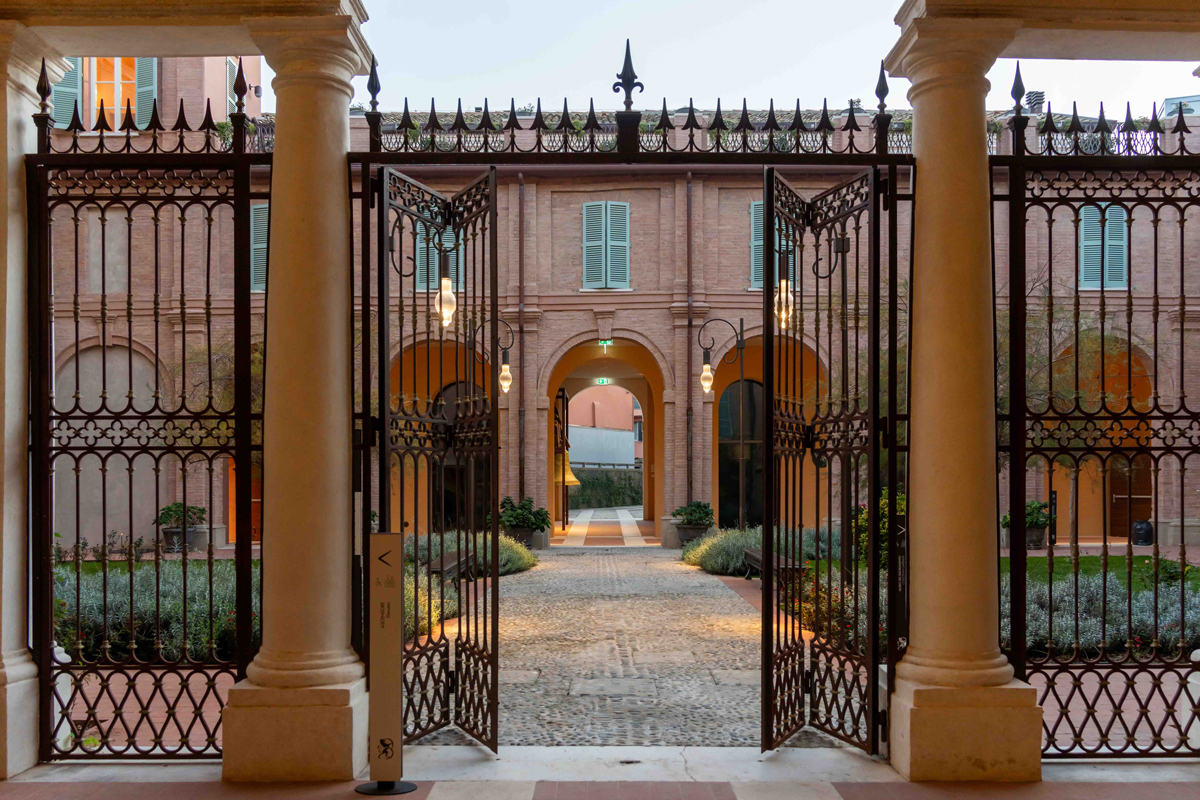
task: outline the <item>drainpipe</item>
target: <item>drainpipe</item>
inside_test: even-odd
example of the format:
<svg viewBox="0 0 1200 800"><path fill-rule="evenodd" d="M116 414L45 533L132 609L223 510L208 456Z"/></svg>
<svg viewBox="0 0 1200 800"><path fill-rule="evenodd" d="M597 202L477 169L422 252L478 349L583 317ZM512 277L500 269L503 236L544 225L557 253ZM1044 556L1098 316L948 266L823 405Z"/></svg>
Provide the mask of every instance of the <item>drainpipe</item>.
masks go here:
<svg viewBox="0 0 1200 800"><path fill-rule="evenodd" d="M694 392L691 384L693 371L693 273L692 250L692 174L689 170L686 177L686 264L687 318L687 377L686 381L687 401L687 441L686 475L687 503L693 502L693 464Z"/></svg>
<svg viewBox="0 0 1200 800"><path fill-rule="evenodd" d="M518 438L518 500L522 499L526 496L525 489L525 425L526 407L524 369L525 363L525 339L524 320L525 298L524 249L525 215L525 189L523 173L518 173L518 263L518 363L518 421L519 425Z"/></svg>

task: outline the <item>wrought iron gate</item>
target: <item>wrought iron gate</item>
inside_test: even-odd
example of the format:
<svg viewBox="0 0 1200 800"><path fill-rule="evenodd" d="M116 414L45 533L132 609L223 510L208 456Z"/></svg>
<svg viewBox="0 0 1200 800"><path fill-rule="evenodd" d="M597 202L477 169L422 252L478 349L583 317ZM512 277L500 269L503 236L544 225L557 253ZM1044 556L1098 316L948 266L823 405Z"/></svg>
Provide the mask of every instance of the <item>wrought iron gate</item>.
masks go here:
<svg viewBox="0 0 1200 800"><path fill-rule="evenodd" d="M901 273L898 202L912 198L897 191L897 169L875 169L807 200L772 168L766 168L764 191L764 383L769 389L764 479L762 750L776 749L807 724L874 754L885 726L880 706L879 666L899 661L905 624L903 486L907 412L906 376L899 375L907 353L907 318L901 306L908 276ZM881 273L881 254L887 257L887 273Z"/></svg>
<svg viewBox="0 0 1200 800"><path fill-rule="evenodd" d="M209 115L198 129L190 128L181 108L176 124L167 131L155 106L147 128L138 130L128 109L117 131L101 107L93 136L86 136L77 113L66 129L54 131L47 101L51 90L43 67L38 153L26 159L29 206L29 323L32 636L39 675L40 760L90 758L170 759L221 756L221 713L229 687L242 677L258 646L261 628L259 545L261 540L262 372L265 355L266 202L269 198L270 155L250 153L243 102L247 86L239 66L230 132L223 138ZM252 220L261 219L261 249L252 254Z"/></svg>
<svg viewBox="0 0 1200 800"><path fill-rule="evenodd" d="M1036 686L1043 711L1043 753L1046 758L1192 756L1200 754L1200 588L1190 563L1200 508L1192 472L1200 444L1200 415L1190 397L1197 382L1195 287L1200 279L1200 147L1181 116L1138 123L1127 113L1125 123L1025 114L1018 75L1007 151L991 158L995 224L998 437L1000 509L1008 511L1000 529L1001 641L1019 678Z"/></svg>
<svg viewBox="0 0 1200 800"><path fill-rule="evenodd" d="M387 167L375 169L370 200L375 206L375 266L370 269L370 246L364 246L363 297L374 313L376 361L362 361L363 401L375 464L364 447L365 468L377 478L375 501L368 482L363 482L364 520L376 512L379 529L404 532L405 630L404 708L406 743L453 724L493 750L497 748L499 523L498 502L499 455L498 420L500 325L497 294L495 169L452 196L443 195ZM363 653L368 652L370 626L363 626ZM369 540L365 540L363 562L370 565Z"/></svg>

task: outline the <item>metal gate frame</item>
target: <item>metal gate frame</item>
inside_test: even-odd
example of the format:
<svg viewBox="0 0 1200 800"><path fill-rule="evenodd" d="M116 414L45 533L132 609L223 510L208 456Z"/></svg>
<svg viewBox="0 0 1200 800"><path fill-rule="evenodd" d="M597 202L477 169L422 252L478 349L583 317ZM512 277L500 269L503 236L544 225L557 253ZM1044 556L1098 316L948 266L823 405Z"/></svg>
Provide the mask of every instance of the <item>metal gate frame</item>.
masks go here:
<svg viewBox="0 0 1200 800"><path fill-rule="evenodd" d="M414 633L405 644L405 743L412 742L452 724L495 751L498 741L499 465L500 326L498 296L496 175L493 168L452 196L446 196L383 164L362 173L371 176L363 210L362 319L375 322L373 338L364 323L359 369L363 400L356 411L358 456L355 486L362 494L360 521L367 521L375 511L380 529L414 534L411 559L428 563L455 552L462 561L454 578L416 568L401 581L411 581L415 606L403 612ZM395 353L399 394L392 391L392 315L402 331L407 321L413 326L412 343L426 346L425 383L419 386L415 357L411 376L406 376L403 346ZM436 323L432 304L441 278L448 278L460 305L449 328ZM403 519L393 519L391 501L393 468L413 474L410 498L406 480L399 487ZM356 583L370 582L370 538L362 536ZM447 347L453 353L454 375L438 370L434 386L432 362L443 364ZM369 654L370 625L361 626L361 653ZM451 594L458 612L448 617L444 610ZM449 387L457 391L452 405L442 397ZM424 552L418 535L425 515ZM370 339L375 338L375 356L371 356Z"/></svg>
<svg viewBox="0 0 1200 800"><path fill-rule="evenodd" d="M262 455L262 411L254 407L251 390L253 358L251 301L250 200L269 200L269 190L252 188L252 172L270 169L272 155L252 152L244 105L247 85L240 61L234 87L237 97L230 136L223 140L209 114L198 128L189 127L181 105L177 123L169 130L160 122L157 101L146 129L139 130L128 110L119 126L102 112L91 140L77 113L65 130L71 139L62 147L54 141L49 110L50 85L44 63L38 87L42 105L34 118L39 152L25 157L28 209L28 291L30 407L31 638L39 679L39 761L67 759L168 759L220 757L219 718L207 719L203 707L210 693L223 709L226 700L218 678L243 679L259 644L253 631L263 609L254 607L252 593L252 469L236 470L235 522L242 532L235 543L235 655L228 661L217 656L211 631L207 654L184 647L179 659L165 657L159 645L149 654L131 647L124 655L110 656L107 638L94 661L78 651L62 663L55 654L55 576L54 462L123 457L131 472L134 458L200 457L209 461L226 455L246 466ZM234 286L233 407L226 410L213 406L211 370L207 405L195 409L184 399L173 409L157 396L152 408L142 411L123 399L111 407L105 398L97 411L55 406L54 294L52 208L61 205L77 208L102 203L125 210L131 227L134 208L152 206L157 230L159 205L232 209ZM106 543L97 550L106 575L110 563L148 564L129 541L125 557L112 557ZM153 567L159 576L166 544L160 525L155 524ZM214 561L210 529L208 554L189 559L184 546L182 561L207 563L210 598ZM148 714L157 697L168 708L168 720L158 725ZM113 719L100 721L96 713L104 695L111 701ZM69 707L83 701L87 718L81 724L69 717ZM145 697L133 688L138 678L152 678L155 686ZM170 699L162 677L178 679L183 687ZM151 747L138 746L134 737L148 729L154 735ZM90 700L83 687L94 678L101 693ZM102 343L123 332L113 320ZM203 678L207 688L194 694L189 681ZM132 319L134 296L131 284L125 314ZM73 559L78 577L82 553L78 542ZM189 741L194 730L204 731L201 745ZM100 732L95 738L82 736L91 725ZM109 740L115 732L126 741L121 745ZM105 579L104 604L112 597ZM106 292L101 318L108 320ZM211 312L211 293L204 307ZM160 295L154 298L156 319Z"/></svg>
<svg viewBox="0 0 1200 800"><path fill-rule="evenodd" d="M907 631L906 532L895 489L905 484L899 463L907 451L907 404L901 402L898 361L899 338L898 201L913 196L898 192L896 167L876 168L806 200L771 166L764 170L764 386L771 389L765 412L763 591L762 751L774 750L807 725L875 754L887 731L886 712L880 708L878 666L886 663L889 690ZM861 363L861 335L849 332L847 317L858 314L860 275L856 264L853 290L849 281L851 250L860 262L861 248L852 247L847 225L854 224L854 241L860 244L862 216L866 217L867 363ZM804 385L805 313L816 316L813 330L819 347L823 310L828 331L825 396L821 396L820 362L814 394ZM881 244L881 214L887 211L887 321L886 376L881 358ZM822 538L820 508L822 474L827 482L828 503L839 505L840 542L835 546L832 536L833 507L826 505L830 531ZM865 509L869 552L861 554L846 531ZM817 509L810 521L803 506L806 458L811 466ZM888 562L880 563L879 518L881 501L888 505ZM812 578L812 638L805 642L804 596ZM811 521L815 558L811 577L804 553L805 523ZM860 566L867 576L865 620L860 620ZM880 649L880 603L886 608L887 648ZM804 269L814 273L816 296L806 301ZM854 593L853 625L847 625L846 591ZM822 545L827 555L824 588L820 565ZM833 341L834 316L841 321L840 341ZM881 589L881 572L889 575L886 603ZM841 567L835 581L832 565L836 546ZM840 366L841 388L832 385L834 366ZM827 308L822 309L821 286L825 280ZM881 480L894 489L890 497L881 490ZM865 366L865 404L859 369ZM829 261L824 275L818 267L823 255ZM815 255L811 265L805 263L806 247ZM835 501L834 461L840 481ZM831 598L835 588L841 598L836 610ZM834 293L841 291L840 308L834 309ZM835 274L841 254L840 286ZM784 279L781 264L790 265ZM880 468L886 453L886 475Z"/></svg>
<svg viewBox="0 0 1200 800"><path fill-rule="evenodd" d="M1089 129L1075 113L1064 129L1048 110L1040 127L1023 109L1024 88L1018 68L1012 94L1016 102L1006 138L1011 153L991 156L992 210L1007 209L1009 348L1004 353L998 342L996 358L1008 357L1007 374L997 369L997 451L1002 461L1008 459L1009 542L1026 542L1026 515L1011 510L1024 508L1029 496L1024 472L1032 461L1048 464L1102 464L1105 484L1111 464L1140 458L1152 461L1155 485L1152 567L1157 620L1159 601L1159 481L1184 479L1169 472L1198 453L1192 431L1200 419L1181 399L1159 394L1160 243L1173 235L1159 214L1165 209L1179 209L1179 284L1160 288L1178 295L1178 305L1160 304L1167 313L1185 314L1184 267L1186 210L1200 207L1194 186L1200 175L1200 154L1189 143L1181 105L1174 121L1155 117L1141 129L1128 112L1124 123L1113 124L1101 116ZM1126 611L1126 648L1108 649L1106 637L1097 652L1088 652L1076 637L1072 648L1045 642L1030 653L1028 558L1026 547L1009 547L1009 605L1000 610L1010 623L1010 644L1005 650L1017 678L1037 685L1044 714L1042 758L1144 758L1200 755L1200 747L1193 743L1200 716L1186 686L1200 671L1183 651L1184 621L1176 643L1160 642L1156 635L1147 652L1134 653L1132 611ZM1102 397L1108 336L1123 337L1129 359L1138 339L1133 322L1151 315L1155 350L1152 398L1141 408L1134 403L1130 376L1126 395L1091 408L1080 389L1080 333L1088 333L1082 314L1098 314ZM1127 217L1126 289L1107 288L1081 302L1078 229L1084 208L1122 207ZM1034 400L1028 370L1030 312L1054 323L1054 308L1070 319L1074 340L1074 397L1054 397L1054 369L1047 370L1049 387L1044 398ZM1139 210L1153 218L1153 284L1133 269L1134 214ZM1056 557L1053 539L1047 547L1051 599L1057 584L1053 581L1055 558L1078 575L1079 538L1060 523L1058 546L1068 554ZM1111 542L1106 508L1101 523L1102 571L1108 573L1108 556L1125 557L1131 586L1134 555L1132 529L1125 531L1124 542ZM1047 250L1032 257L1026 233L1040 219ZM1055 257L1054 215L1062 226L1075 225L1057 234L1074 256ZM1182 386L1187 348L1181 323L1179 340L1162 346L1179 348L1179 379ZM1078 630L1078 582L1065 591ZM1108 626L1111 607L1106 582L1101 607L1102 625ZM1042 277L1032 274L1032 267L1046 266L1045 290L1029 291ZM1055 278L1073 280L1072 297L1055 290ZM1151 745L1137 742L1138 728L1147 729ZM1186 580L1179 581L1179 604L1184 604ZM1049 639L1053 640L1056 613L1049 615ZM1165 705L1160 713L1151 709L1157 694ZM999 383L1002 378L1008 383L1007 404ZM1181 487L1179 517L1186 517ZM997 482L1000 509L1007 504ZM1169 726L1174 745L1163 743ZM1152 683L1138 688L1139 677ZM1181 650L1170 656L1170 644Z"/></svg>

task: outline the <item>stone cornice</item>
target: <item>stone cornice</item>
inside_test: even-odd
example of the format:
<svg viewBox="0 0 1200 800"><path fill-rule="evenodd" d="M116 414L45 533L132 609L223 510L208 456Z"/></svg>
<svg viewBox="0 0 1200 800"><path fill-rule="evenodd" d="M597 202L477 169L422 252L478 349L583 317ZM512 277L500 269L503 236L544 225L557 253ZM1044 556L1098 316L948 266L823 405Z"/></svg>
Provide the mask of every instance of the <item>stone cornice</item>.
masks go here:
<svg viewBox="0 0 1200 800"><path fill-rule="evenodd" d="M891 76L913 78L912 73L933 62L956 61L969 64L982 75L1012 41L1021 25L1020 20L984 18L942 18L916 17L906 21L899 38L885 60L885 67Z"/></svg>
<svg viewBox="0 0 1200 800"><path fill-rule="evenodd" d="M243 19L243 23L277 75L276 80L285 82L292 78L334 77L326 74L330 61L343 63L353 75L366 75L369 71L373 55L361 31L361 20L351 15L344 14L333 16L311 17L260 17Z"/></svg>

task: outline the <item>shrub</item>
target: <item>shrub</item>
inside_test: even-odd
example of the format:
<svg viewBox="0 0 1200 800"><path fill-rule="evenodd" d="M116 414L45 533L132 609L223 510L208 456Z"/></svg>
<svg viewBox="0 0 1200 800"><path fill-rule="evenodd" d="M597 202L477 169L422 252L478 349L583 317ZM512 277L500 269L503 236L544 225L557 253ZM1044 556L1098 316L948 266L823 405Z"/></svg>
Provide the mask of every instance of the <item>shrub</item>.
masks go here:
<svg viewBox="0 0 1200 800"><path fill-rule="evenodd" d="M710 574L723 575L742 575L746 570L744 551L748 548L761 548L763 544L762 527L753 527L743 532L736 528L713 531L685 546L683 550L683 562L699 567ZM839 530L830 531L823 526L819 532L819 543L817 532L808 527L801 532L800 550L802 560L811 561L829 557L831 552L835 558L840 557L841 539Z"/></svg>
<svg viewBox="0 0 1200 800"><path fill-rule="evenodd" d="M1172 656L1180 653L1181 615L1187 622L1182 643L1185 653L1200 648L1200 626L1193 621L1200 618L1200 589L1185 583L1182 604L1179 591L1159 592L1156 624L1154 590L1135 591L1132 596L1117 574L1068 576L1054 580L1052 592L1050 584L1036 581L1027 582L1027 641L1030 652L1095 656L1103 644L1108 654L1117 655L1131 649L1136 653L1151 653L1155 640L1159 642L1158 654ZM1003 646L1011 646L1011 592L1009 575L1002 575L1000 584L1001 622L1000 638ZM1078 596L1074 590L1078 580Z"/></svg>
<svg viewBox="0 0 1200 800"><path fill-rule="evenodd" d="M1027 529L1043 529L1048 527L1055 517L1049 510L1049 502L1027 501L1025 515ZM1010 526L1011 519L1009 514L1004 514L1001 520L1001 527L1007 530Z"/></svg>
<svg viewBox="0 0 1200 800"><path fill-rule="evenodd" d="M869 543L868 535L869 529L869 518L866 504L859 504L852 514L856 537L857 559L863 566L867 563ZM882 488L879 502L879 569L886 569L888 554L888 522L891 505L887 488ZM906 496L902 493L897 493L895 500L896 513L901 516L906 514Z"/></svg>
<svg viewBox="0 0 1200 800"><path fill-rule="evenodd" d="M431 587L435 590L430 592L431 585L425 569L418 567L414 570L410 565L406 570L404 586L404 617L403 634L405 638L431 633L431 629L435 631L443 619L455 617L459 615L459 598L455 581L447 581L440 584L440 590L436 580Z"/></svg>
<svg viewBox="0 0 1200 800"><path fill-rule="evenodd" d="M175 502L163 507L154 521L160 526L166 528L183 528L185 519L184 504L180 502ZM202 525L206 518L206 508L198 506L187 506L186 513L186 527L190 528Z"/></svg>
<svg viewBox="0 0 1200 800"><path fill-rule="evenodd" d="M515 528L526 528L536 531L548 530L552 523L549 513L543 506L534 510L533 499L529 497L524 498L519 504L514 502L511 496L506 496L500 503L500 524L506 531Z"/></svg>
<svg viewBox="0 0 1200 800"><path fill-rule="evenodd" d="M581 485L568 487L568 504L570 509L623 507L640 505L643 501L643 473L641 469L620 469L576 468L574 472Z"/></svg>
<svg viewBox="0 0 1200 800"><path fill-rule="evenodd" d="M162 658L171 661L181 659L185 646L193 658L207 658L210 646L219 660L233 660L236 650L236 574L233 560L215 561L212 565L212 587L209 591L209 564L205 561L189 561L185 597L182 560L161 561L157 575L153 563L136 564L132 574L132 616L130 605L130 571L126 565L115 563L107 567L107 597L104 592L105 570L84 570L77 576L74 566L61 566L55 569L55 639L70 655L93 661L100 657L107 641L109 660L124 660L133 650L141 660L153 657L156 640L161 640ZM261 573L257 562L252 570L252 609L260 608ZM260 620L256 611L251 625L255 641L261 636ZM185 605L187 612L186 637L183 623Z"/></svg>
<svg viewBox="0 0 1200 800"><path fill-rule="evenodd" d="M409 563L415 562L423 566L447 553L465 548L468 542L455 531L449 531L443 534L423 534L405 537L404 548L405 560ZM499 567L501 576L529 570L538 563L537 556L524 545L502 533L499 537ZM486 568L489 562L490 552L489 534L478 532L472 549L476 556L476 570Z"/></svg>
<svg viewBox="0 0 1200 800"><path fill-rule="evenodd" d="M711 526L714 521L714 515L710 503L694 501L683 506L676 508L672 513L672 517L679 520L679 524L701 526Z"/></svg>

